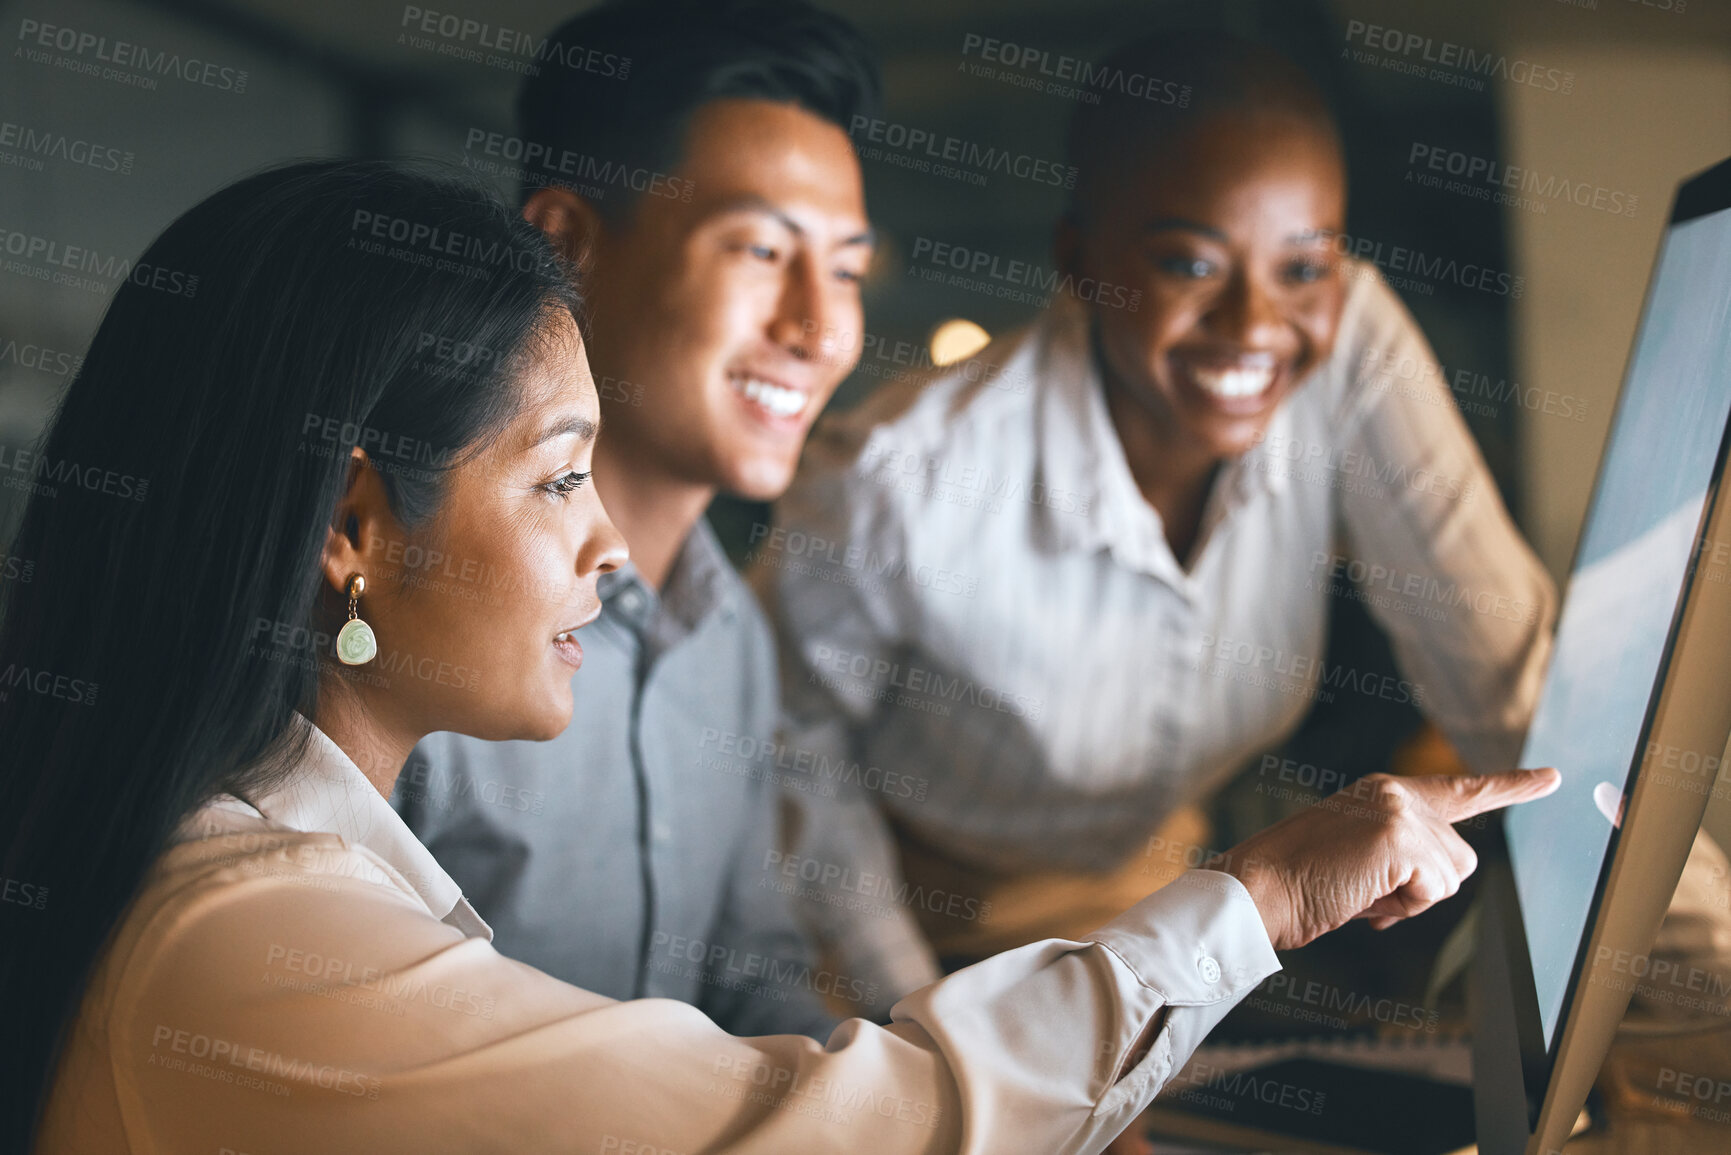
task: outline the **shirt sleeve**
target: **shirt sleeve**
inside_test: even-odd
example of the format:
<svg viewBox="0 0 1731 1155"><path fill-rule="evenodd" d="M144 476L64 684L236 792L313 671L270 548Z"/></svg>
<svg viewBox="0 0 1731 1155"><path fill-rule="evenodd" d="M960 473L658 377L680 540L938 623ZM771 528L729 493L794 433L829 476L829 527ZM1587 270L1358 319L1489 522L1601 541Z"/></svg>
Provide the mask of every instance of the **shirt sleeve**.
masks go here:
<svg viewBox="0 0 1731 1155"><path fill-rule="evenodd" d="M730 1037L692 1006L668 1000L613 1001L557 981L434 919L414 897L377 877L390 868L363 850L310 850L308 842L201 878L139 917L94 982L109 1008L98 1017L131 1150L601 1151L934 1153L1097 1152L1128 1125L1224 1013L1278 965L1252 901L1234 878L1205 871L1183 876L1082 941L1046 940L991 958L909 996L886 1027L849 1019L822 1045L804 1036ZM1163 1007L1169 1012L1146 1055L1125 1072L1134 1047Z"/></svg>
<svg viewBox="0 0 1731 1155"><path fill-rule="evenodd" d="M873 680L853 677L849 670L887 668L910 635L913 610L889 583L869 581L870 559L902 559L906 546L888 493L862 479L857 468L870 426L847 420L824 422L808 442L797 481L775 508L774 528L755 554L750 577L775 631L782 674L782 741L801 758L831 764L859 761L862 734L875 722L880 706L870 693ZM784 789L792 838L782 867L802 922L837 965L879 992L862 1014L881 1019L900 996L936 980L942 972L911 911L896 903L874 904L870 916L852 909L847 897L824 883L846 871L885 880L888 893L900 893L901 874L894 841L875 798L856 783L840 781L831 795Z"/></svg>
<svg viewBox="0 0 1731 1155"><path fill-rule="evenodd" d="M1343 336L1354 375L1348 395L1349 460L1374 463L1391 482L1378 487L1346 486L1340 494L1348 576L1366 589L1366 606L1390 638L1400 669L1412 684L1415 703L1447 735L1473 770L1491 772L1511 767L1536 704L1548 660L1557 599L1553 582L1514 525L1422 333L1393 291L1377 277L1364 287L1370 301Z"/></svg>

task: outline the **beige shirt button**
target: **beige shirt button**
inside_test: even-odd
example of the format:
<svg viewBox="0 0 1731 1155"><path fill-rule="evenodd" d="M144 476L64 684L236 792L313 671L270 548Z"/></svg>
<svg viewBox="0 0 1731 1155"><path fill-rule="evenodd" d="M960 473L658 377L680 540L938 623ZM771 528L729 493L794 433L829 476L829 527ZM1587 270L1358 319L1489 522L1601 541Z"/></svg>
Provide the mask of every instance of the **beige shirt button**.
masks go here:
<svg viewBox="0 0 1731 1155"><path fill-rule="evenodd" d="M1221 977L1221 969L1217 960L1210 956L1203 956L1197 963L1198 969L1204 982L1211 984L1217 983Z"/></svg>

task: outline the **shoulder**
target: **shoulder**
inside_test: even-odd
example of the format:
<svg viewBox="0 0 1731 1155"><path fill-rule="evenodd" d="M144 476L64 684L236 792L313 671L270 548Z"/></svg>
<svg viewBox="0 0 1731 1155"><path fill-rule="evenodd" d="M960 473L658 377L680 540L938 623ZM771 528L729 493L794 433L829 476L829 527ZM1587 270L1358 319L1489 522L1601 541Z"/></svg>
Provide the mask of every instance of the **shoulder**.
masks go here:
<svg viewBox="0 0 1731 1155"><path fill-rule="evenodd" d="M104 1039L122 1095L153 1104L128 1113L165 1111L155 1096L182 1103L211 1102L205 1082L186 1082L186 1070L231 1086L250 1074L270 1078L279 1097L330 1089L339 1069L347 1072L337 1089L375 1099L380 1071L446 1029L447 1008L497 974L500 960L488 944L436 919L403 879L378 857L333 835L289 831L261 824L240 825L172 847L155 866L104 955L82 1012L94 1033ZM376 1044L393 1034L405 1050L382 1059ZM357 1032L356 1008L380 1010ZM444 998L431 993L437 983L449 984ZM438 977L424 969L434 959Z"/></svg>
<svg viewBox="0 0 1731 1155"><path fill-rule="evenodd" d="M286 887L285 895L310 890L329 894L350 893L403 901L426 910L411 884L374 852L334 834L286 829L256 816L211 812L208 808L194 819L195 838L174 845L157 863L147 881L146 891L157 894L159 902L192 905L243 883L250 894L265 895Z"/></svg>
<svg viewBox="0 0 1731 1155"><path fill-rule="evenodd" d="M699 518L683 548L687 556L696 556L712 587L707 603L714 608L704 614L701 627L706 658L740 651L748 660L773 651L773 641L769 625L753 591L722 545L719 537L706 518ZM756 520L747 535L746 550L754 552L768 535L770 526Z"/></svg>
<svg viewBox="0 0 1731 1155"><path fill-rule="evenodd" d="M1331 424L1344 420L1386 390L1389 375L1397 372L1409 377L1434 359L1422 330L1397 293L1388 284L1374 264L1349 258L1344 259L1341 274L1346 283L1345 297L1331 352L1307 390L1309 404L1325 411Z"/></svg>
<svg viewBox="0 0 1731 1155"><path fill-rule="evenodd" d="M729 674L738 680L738 687L747 710L755 709L761 703L774 701L778 694L775 637L756 593L740 572L727 562L723 567L720 579L722 612L706 627L717 632L716 649L736 656L738 667Z"/></svg>
<svg viewBox="0 0 1731 1155"><path fill-rule="evenodd" d="M823 419L809 438L796 482L778 508L778 524L839 524L853 534L861 521L913 515L917 506L933 500L916 481L929 475L967 466L989 467L998 459L1024 458L1036 412L1041 355L1060 319L1050 312L1033 323L999 337L974 356L952 365L909 375L886 384L853 409Z"/></svg>
<svg viewBox="0 0 1731 1155"><path fill-rule="evenodd" d="M905 452L938 451L977 436L979 432L1007 422L1025 421L1033 408L1040 347L1055 319L1049 316L997 338L978 353L955 364L910 375L883 386L855 408L821 423L813 441L851 464L856 473L883 467L885 452Z"/></svg>
<svg viewBox="0 0 1731 1155"><path fill-rule="evenodd" d="M288 951L321 948L328 952L345 939L377 942L389 926L398 932L400 949L414 951L413 942L461 940L461 932L434 917L406 879L372 852L331 834L286 830L259 819L247 821L226 816L203 835L171 847L156 863L121 923L105 964L116 1003L167 987L192 1000L222 997L221 988L256 981L261 968L287 957Z"/></svg>
<svg viewBox="0 0 1731 1155"><path fill-rule="evenodd" d="M1413 356L1430 357L1430 350L1422 329L1398 293L1387 283L1376 266L1361 262L1350 262L1355 267L1336 338L1336 354L1349 378L1365 379L1386 372L1390 360Z"/></svg>

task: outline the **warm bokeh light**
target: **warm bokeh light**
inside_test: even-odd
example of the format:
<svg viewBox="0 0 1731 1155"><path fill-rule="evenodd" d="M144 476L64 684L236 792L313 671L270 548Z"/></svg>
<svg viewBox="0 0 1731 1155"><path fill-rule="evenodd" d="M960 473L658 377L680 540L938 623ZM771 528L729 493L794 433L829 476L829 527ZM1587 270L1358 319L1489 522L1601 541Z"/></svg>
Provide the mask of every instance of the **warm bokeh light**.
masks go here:
<svg viewBox="0 0 1731 1155"><path fill-rule="evenodd" d="M929 339L930 356L934 365L945 366L972 356L986 346L991 340L990 334L981 326L967 319L953 318L941 322L933 330Z"/></svg>

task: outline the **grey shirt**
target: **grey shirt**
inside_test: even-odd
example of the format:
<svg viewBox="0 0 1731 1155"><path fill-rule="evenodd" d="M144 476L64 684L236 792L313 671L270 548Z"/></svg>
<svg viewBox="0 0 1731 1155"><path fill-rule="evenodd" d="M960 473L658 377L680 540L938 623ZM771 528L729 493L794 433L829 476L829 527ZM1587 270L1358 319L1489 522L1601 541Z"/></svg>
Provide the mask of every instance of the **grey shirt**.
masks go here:
<svg viewBox="0 0 1731 1155"><path fill-rule="evenodd" d="M777 775L762 758L740 759L741 737L752 750L774 734L777 693L775 651L760 611L706 524L700 522L681 549L661 598L628 566L601 579L602 614L582 635L585 662L573 678L575 717L563 734L550 742L490 742L450 733L432 734L416 748L399 779L393 804L494 929L497 949L567 982L613 998L668 997L694 1004L733 1034L805 1033L824 1039L836 1020L822 1006L824 993L867 1006L877 997L849 978L818 969L772 868L778 860Z"/></svg>

